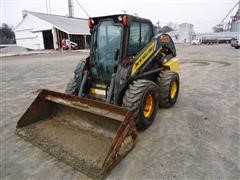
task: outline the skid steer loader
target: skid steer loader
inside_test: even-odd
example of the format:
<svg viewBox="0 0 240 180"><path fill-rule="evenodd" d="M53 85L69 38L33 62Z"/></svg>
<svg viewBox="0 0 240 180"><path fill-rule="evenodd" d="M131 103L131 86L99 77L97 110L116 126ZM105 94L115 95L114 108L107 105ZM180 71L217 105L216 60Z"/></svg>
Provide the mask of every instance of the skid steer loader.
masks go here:
<svg viewBox="0 0 240 180"><path fill-rule="evenodd" d="M118 162L133 148L137 141L138 131L148 128L155 119L158 107L171 107L176 103L179 89L179 62L176 58L176 53L175 46L170 36L166 34L155 34L153 25L150 20L145 19L125 14L91 18L88 23L91 35L91 47L89 57L80 61L75 70L73 79L67 85L66 92L62 93L46 90L42 90L17 123L16 134L62 161L81 171L90 177L97 179L105 177Z"/></svg>

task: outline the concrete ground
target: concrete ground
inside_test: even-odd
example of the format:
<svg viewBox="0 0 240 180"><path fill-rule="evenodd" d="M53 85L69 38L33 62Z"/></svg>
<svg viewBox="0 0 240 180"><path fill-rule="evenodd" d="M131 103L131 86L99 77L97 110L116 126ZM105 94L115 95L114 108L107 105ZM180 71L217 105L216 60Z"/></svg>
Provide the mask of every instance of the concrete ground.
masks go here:
<svg viewBox="0 0 240 180"><path fill-rule="evenodd" d="M240 175L240 60L240 51L230 47L230 45L202 45L198 46L182 45L177 45L178 56L181 61L181 70L180 74L181 84L178 102L172 109L159 109L157 118L150 128L140 134L139 141L136 146L112 171L108 179L239 179ZM1 87L0 91L1 95L0 103L1 111L1 125L0 136L1 140L0 169L0 178L7 179L88 179L85 175L58 161L46 153L18 137L14 134L16 123L26 109L37 95L37 90L43 88L59 91L63 92L67 82L72 75L73 70L80 59L88 53L78 53L50 54L7 57L1 58Z"/></svg>
<svg viewBox="0 0 240 180"><path fill-rule="evenodd" d="M19 46L12 45L5 47L1 47L1 44L0 47L0 58L7 57L16 56L20 56L25 55L23 56L30 55L39 55L48 54L59 53L59 51L53 50L32 50ZM80 50L72 50L71 53L88 52L90 51L87 49L82 49ZM61 51L64 53L69 53L69 51L67 50Z"/></svg>

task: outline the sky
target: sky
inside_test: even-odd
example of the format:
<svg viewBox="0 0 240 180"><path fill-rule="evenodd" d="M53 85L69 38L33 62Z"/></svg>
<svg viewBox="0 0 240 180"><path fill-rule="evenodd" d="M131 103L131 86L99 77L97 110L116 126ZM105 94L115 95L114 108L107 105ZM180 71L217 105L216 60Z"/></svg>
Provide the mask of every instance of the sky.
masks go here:
<svg viewBox="0 0 240 180"><path fill-rule="evenodd" d="M170 22L178 24L185 22L193 24L195 32L211 32L214 25L218 24L238 1L239 0L78 0L82 6L83 6L91 17L113 14L122 13L126 10L128 14L137 14L138 16L148 18L155 24L159 21L162 27ZM0 24L6 23L14 27L22 20L22 10L46 13L47 12L46 1L50 1L51 14L64 15L68 15L68 0L0 0ZM74 8L74 16L77 17L88 18L76 2L77 0L73 0ZM230 15L230 16L234 15L237 10L235 7L235 10ZM227 23L230 19L229 17L226 19Z"/></svg>

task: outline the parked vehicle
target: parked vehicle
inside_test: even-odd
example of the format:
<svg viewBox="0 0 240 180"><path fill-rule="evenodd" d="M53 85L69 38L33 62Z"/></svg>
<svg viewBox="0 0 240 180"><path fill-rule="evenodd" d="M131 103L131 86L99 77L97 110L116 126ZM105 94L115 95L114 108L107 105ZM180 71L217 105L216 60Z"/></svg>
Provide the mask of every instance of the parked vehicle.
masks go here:
<svg viewBox="0 0 240 180"><path fill-rule="evenodd" d="M213 44L217 44L218 42L219 41L215 38L203 38L201 41L202 44L209 44L207 45Z"/></svg>
<svg viewBox="0 0 240 180"><path fill-rule="evenodd" d="M69 48L70 46L71 48L71 50L75 50L79 49L78 44L67 39L63 39L62 42L62 46L63 50L68 50Z"/></svg>
<svg viewBox="0 0 240 180"><path fill-rule="evenodd" d="M201 44L201 40L198 38L193 40L192 40L191 44L194 45L200 45Z"/></svg>
<svg viewBox="0 0 240 180"><path fill-rule="evenodd" d="M231 46L237 48L235 49L239 49L240 45L240 37L235 37L237 38L233 38L231 41Z"/></svg>

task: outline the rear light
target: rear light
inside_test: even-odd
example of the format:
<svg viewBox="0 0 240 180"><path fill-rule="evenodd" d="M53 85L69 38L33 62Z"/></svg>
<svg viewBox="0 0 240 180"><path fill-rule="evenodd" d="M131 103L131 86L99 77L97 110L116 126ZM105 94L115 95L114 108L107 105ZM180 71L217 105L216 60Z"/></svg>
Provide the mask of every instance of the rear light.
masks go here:
<svg viewBox="0 0 240 180"><path fill-rule="evenodd" d="M88 25L90 29L93 27L93 20L89 19L88 21Z"/></svg>
<svg viewBox="0 0 240 180"><path fill-rule="evenodd" d="M127 17L128 16L124 15L122 21L123 25L126 26L127 24Z"/></svg>

